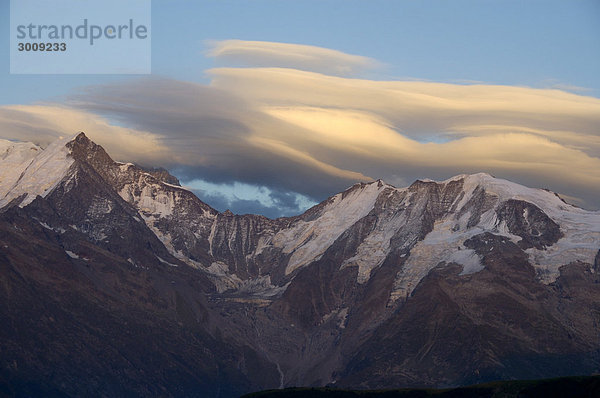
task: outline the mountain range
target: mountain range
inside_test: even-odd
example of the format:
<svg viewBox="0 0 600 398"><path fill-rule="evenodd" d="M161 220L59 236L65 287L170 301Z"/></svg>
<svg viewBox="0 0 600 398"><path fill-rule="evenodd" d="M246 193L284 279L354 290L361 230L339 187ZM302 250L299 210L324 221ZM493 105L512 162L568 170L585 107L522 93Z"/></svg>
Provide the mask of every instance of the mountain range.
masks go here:
<svg viewBox="0 0 600 398"><path fill-rule="evenodd" d="M264 389L294 386L332 386L350 388L448 387L505 379L523 379L594 374L600 371L600 212L573 207L551 191L530 188L486 174L459 175L444 181L418 180L407 188L397 188L380 180L356 184L294 217L271 219L257 215L239 215L212 209L166 171L113 161L103 148L81 133L42 147L0 139L0 394L23 396L175 396L230 397Z"/></svg>

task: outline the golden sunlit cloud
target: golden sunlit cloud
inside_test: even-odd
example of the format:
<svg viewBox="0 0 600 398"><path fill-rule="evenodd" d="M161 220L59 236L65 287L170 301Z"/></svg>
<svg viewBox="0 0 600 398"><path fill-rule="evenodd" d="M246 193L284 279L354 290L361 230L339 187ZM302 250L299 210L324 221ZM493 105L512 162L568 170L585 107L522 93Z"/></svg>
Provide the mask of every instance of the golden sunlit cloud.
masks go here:
<svg viewBox="0 0 600 398"><path fill-rule="evenodd" d="M598 191L600 180L600 136L597 128L600 124L600 100L558 90L476 84L470 85L407 81L377 81L345 78L298 70L277 68L217 68L210 71L213 86L233 93L251 103L262 105L264 112L281 120L309 131L305 136L305 146L314 141L338 154L337 159L343 159L342 153L361 158L371 156L371 162L381 164L379 177L391 173L383 167L416 169L435 170L433 174L485 171L519 180L532 186L549 185L559 191L577 186L580 191Z"/></svg>
<svg viewBox="0 0 600 398"><path fill-rule="evenodd" d="M13 105L0 107L0 129L2 138L17 140L30 141L45 146L61 136L73 135L82 130L93 140L104 147L115 159L145 163L149 160L156 161L163 161L169 156L164 146L160 143L161 139L159 135L111 124L105 119L95 114L63 106L45 105Z"/></svg>
<svg viewBox="0 0 600 398"><path fill-rule="evenodd" d="M249 139L250 142L264 149L265 148L289 159L306 165L310 167L314 167L326 174L337 177L359 181L371 181L371 178L360 173L340 169L336 167L318 160L316 159L308 153L300 151L291 147L284 142L276 141L255 136Z"/></svg>

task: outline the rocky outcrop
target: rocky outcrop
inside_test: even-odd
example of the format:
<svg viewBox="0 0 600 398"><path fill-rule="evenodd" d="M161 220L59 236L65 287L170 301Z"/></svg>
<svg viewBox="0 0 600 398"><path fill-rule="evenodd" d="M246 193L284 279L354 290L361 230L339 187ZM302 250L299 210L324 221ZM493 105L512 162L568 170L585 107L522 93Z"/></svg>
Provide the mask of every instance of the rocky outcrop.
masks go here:
<svg viewBox="0 0 600 398"><path fill-rule="evenodd" d="M519 242L519 246L524 249L534 247L538 249L543 249L557 242L563 235L558 224L549 217L539 208L533 204L520 200L511 199L505 202L498 210L498 216L501 221L505 221L510 232L523 238Z"/></svg>

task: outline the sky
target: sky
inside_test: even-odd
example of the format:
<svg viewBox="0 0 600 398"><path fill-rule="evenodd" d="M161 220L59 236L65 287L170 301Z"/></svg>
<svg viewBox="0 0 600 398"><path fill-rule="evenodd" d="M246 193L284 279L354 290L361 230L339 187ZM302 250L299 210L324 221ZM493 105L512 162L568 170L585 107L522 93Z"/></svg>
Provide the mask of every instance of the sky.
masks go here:
<svg viewBox="0 0 600 398"><path fill-rule="evenodd" d="M367 1L204 1L160 0L151 1L151 75L10 75L10 35L0 37L0 138L31 141L44 145L60 136L83 130L116 160L166 168L202 199L219 210L263 214L269 217L294 215L357 182L379 179L403 188L419 178L444 179L463 173L487 172L528 186L552 189L574 204L591 209L600 209L600 1L513 1L509 0ZM9 0L0 0L0 23L4 32L10 31Z"/></svg>

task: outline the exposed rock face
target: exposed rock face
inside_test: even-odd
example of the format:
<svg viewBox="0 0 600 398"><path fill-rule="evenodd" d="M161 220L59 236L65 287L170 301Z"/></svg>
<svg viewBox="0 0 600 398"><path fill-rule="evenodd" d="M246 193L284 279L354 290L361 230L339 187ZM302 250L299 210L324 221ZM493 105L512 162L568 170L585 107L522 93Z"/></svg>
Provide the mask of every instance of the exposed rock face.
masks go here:
<svg viewBox="0 0 600 398"><path fill-rule="evenodd" d="M442 182L418 181L401 190L381 181L357 184L295 217L272 220L261 216L220 213L206 205L164 170L146 170L131 164L115 163L103 149L81 134L43 150L30 144L0 143L0 278L0 339L0 385L25 395L114 395L234 397L249 391L295 385L332 385L352 387L448 386L504 378L529 378L598 372L600 368L600 214L569 206L552 192L527 188L484 174L458 176Z"/></svg>
<svg viewBox="0 0 600 398"><path fill-rule="evenodd" d="M543 211L533 204L524 201L511 199L505 202L499 210L498 214L500 221L505 221L510 232L523 238L518 244L523 249L534 247L538 249L543 249L557 242L563 235L558 224L548 217Z"/></svg>

